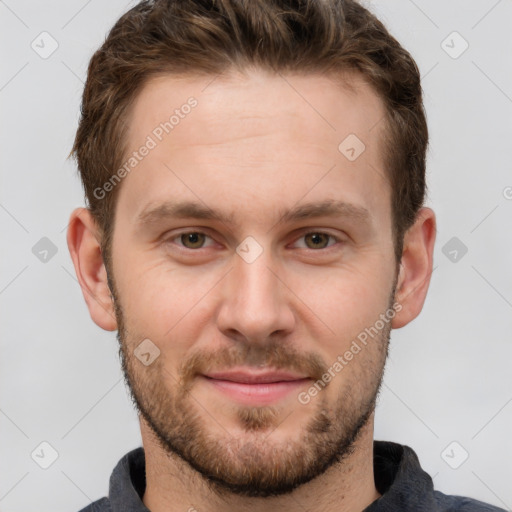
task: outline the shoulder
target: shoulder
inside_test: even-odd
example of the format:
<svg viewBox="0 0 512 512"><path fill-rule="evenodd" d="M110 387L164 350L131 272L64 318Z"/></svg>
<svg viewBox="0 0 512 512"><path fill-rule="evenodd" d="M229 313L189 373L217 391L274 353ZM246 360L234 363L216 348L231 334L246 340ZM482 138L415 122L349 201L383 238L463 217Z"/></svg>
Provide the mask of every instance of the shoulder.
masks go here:
<svg viewBox="0 0 512 512"><path fill-rule="evenodd" d="M467 497L452 495L446 495L438 491L434 491L434 495L437 502L439 511L448 512L505 512L505 509L501 508Z"/></svg>
<svg viewBox="0 0 512 512"><path fill-rule="evenodd" d="M104 497L92 503L79 511L80 512L111 512L112 510L108 498Z"/></svg>

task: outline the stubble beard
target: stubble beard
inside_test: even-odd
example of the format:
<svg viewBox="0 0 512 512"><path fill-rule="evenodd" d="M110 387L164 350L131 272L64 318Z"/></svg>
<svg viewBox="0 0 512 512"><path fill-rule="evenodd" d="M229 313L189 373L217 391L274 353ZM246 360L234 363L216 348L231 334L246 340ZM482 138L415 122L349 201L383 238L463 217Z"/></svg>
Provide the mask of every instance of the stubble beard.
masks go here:
<svg viewBox="0 0 512 512"><path fill-rule="evenodd" d="M284 369L308 370L308 375L321 376L328 367L313 354L305 356L278 341L270 341L266 346L256 345L233 346L228 349L195 355L181 365L178 375L173 376L165 367L162 355L146 368L132 353L139 341L130 336L121 306L112 283L111 288L116 312L122 369L134 405L149 427L163 450L172 459L178 457L199 474L209 489L219 496L234 495L249 497L268 497L284 495L319 476L332 466L340 464L354 452L355 444L374 411L382 382L392 326L388 324L362 351L371 350L370 364L354 361L328 384L336 386L336 378L345 379L334 403L329 403L321 392L306 406L314 409L310 419L299 435L285 443L273 442L273 433L278 429L284 412L276 406L255 407L237 406L236 413L238 424L244 435L231 435L208 409L208 404L201 404L194 398L194 382L198 372L214 363L222 368L243 364L257 363ZM394 287L389 304L393 301ZM286 414L281 422L286 422Z"/></svg>

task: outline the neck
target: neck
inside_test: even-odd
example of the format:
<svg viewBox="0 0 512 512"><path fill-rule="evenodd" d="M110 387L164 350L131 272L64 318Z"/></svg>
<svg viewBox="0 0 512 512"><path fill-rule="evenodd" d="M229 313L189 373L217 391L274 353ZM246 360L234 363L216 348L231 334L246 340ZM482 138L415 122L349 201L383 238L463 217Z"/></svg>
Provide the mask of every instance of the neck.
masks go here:
<svg viewBox="0 0 512 512"><path fill-rule="evenodd" d="M282 512L297 508L299 502L302 509L314 512L359 512L380 497L374 483L373 460L373 430L374 414L360 432L351 454L341 462L332 466L323 474L286 495L268 498L254 498L225 493L221 496L209 487L202 476L176 455L166 453L157 440L154 434L141 417L140 423L146 463L146 488L143 498L144 505L153 512L166 512L170 510L224 512L244 510L250 512L269 511Z"/></svg>

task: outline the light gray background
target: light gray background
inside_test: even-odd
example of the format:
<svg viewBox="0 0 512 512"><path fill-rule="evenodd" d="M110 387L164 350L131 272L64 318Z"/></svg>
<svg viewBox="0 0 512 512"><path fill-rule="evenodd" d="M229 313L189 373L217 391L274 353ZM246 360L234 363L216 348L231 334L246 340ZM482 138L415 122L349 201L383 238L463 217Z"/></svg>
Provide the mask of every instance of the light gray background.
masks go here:
<svg viewBox="0 0 512 512"><path fill-rule="evenodd" d="M369 4L416 59L421 70L431 137L428 170L430 189L428 203L438 214L438 235L432 283L423 313L413 324L392 333L391 353L376 417L375 438L400 442L413 447L439 490L451 494L468 495L510 510L512 506L512 371L512 270L512 169L511 158L512 132L512 4L510 0L375 0ZM75 511L107 493L109 476L115 464L128 451L140 445L138 423L121 379L115 334L102 332L89 318L66 247L65 230L70 211L84 201L73 161L66 161L77 125L82 88L88 61L116 19L134 2L89 0L0 0L0 34L1 178L0 215L2 246L0 277L0 307L2 323L0 385L0 511L7 512ZM47 469L41 469L30 455L45 440L58 452L58 459ZM58 49L45 60L30 47L33 40L42 47L40 32L47 31L58 43ZM31 250L42 237L50 238L58 252L44 263ZM441 249L454 236L469 249L453 263ZM459 58L451 58L463 48L463 40L451 33L456 30L470 46ZM465 449L470 456L457 470L450 467L461 462Z"/></svg>

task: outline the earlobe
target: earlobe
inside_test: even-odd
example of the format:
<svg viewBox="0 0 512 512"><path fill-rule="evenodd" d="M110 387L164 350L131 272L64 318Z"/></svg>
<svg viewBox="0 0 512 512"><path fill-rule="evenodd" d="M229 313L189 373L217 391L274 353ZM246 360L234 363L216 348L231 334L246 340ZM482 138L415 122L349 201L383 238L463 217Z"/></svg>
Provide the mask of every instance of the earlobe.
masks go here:
<svg viewBox="0 0 512 512"><path fill-rule="evenodd" d="M433 254L436 231L435 213L429 208L422 208L418 213L415 223L409 229L405 235L402 256L395 294L395 302L401 305L401 309L394 318L392 324L392 328L400 328L407 324L417 317L421 311L424 303L430 282L433 265Z"/></svg>
<svg viewBox="0 0 512 512"><path fill-rule="evenodd" d="M108 284L106 271L101 251L97 225L89 210L85 208L77 208L72 212L68 226L67 237L68 246L78 280L92 319L100 328L111 331L118 329L114 311L114 307Z"/></svg>

